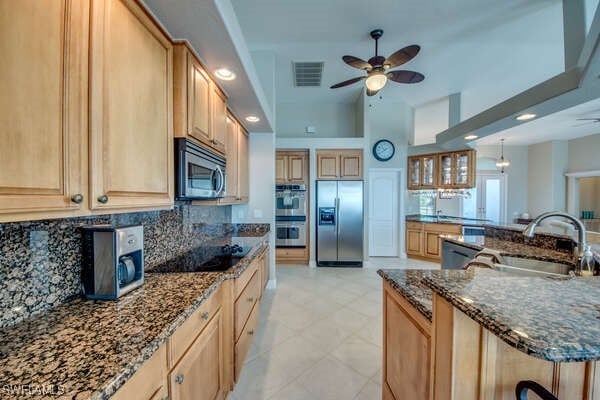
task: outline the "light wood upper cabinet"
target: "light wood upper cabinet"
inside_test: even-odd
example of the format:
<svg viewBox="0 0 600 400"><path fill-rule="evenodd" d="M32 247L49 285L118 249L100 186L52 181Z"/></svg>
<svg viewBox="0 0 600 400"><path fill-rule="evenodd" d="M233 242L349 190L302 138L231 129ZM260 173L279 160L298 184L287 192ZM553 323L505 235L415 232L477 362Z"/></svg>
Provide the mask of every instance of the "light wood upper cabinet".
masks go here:
<svg viewBox="0 0 600 400"><path fill-rule="evenodd" d="M179 42L174 45L173 72L173 101L174 137L190 137L195 139L213 150L225 155L227 144L227 97L211 79L209 75L185 42Z"/></svg>
<svg viewBox="0 0 600 400"><path fill-rule="evenodd" d="M296 151L298 150L290 151L281 150L276 152L276 183L285 184L299 184L308 182L308 151Z"/></svg>
<svg viewBox="0 0 600 400"><path fill-rule="evenodd" d="M213 84L211 94L211 124L212 142L211 140L212 147L225 154L225 146L227 131L227 117L228 113L227 108L227 100L225 96L217 86Z"/></svg>
<svg viewBox="0 0 600 400"><path fill-rule="evenodd" d="M219 204L236 204L249 202L249 139L248 134L231 113L226 116L226 128L225 147L227 155L226 180L226 197L219 199Z"/></svg>
<svg viewBox="0 0 600 400"><path fill-rule="evenodd" d="M187 131L188 135L193 137L201 141L210 143L211 138L210 129L210 103L211 87L210 80L206 73L194 57L188 54L186 57L188 81L187 88L188 92L187 101L188 118ZM179 47L183 50L183 46Z"/></svg>
<svg viewBox="0 0 600 400"><path fill-rule="evenodd" d="M408 157L408 181L407 186L409 190L428 189L433 189L437 187L438 183L438 154L428 154L430 155L414 156Z"/></svg>
<svg viewBox="0 0 600 400"><path fill-rule="evenodd" d="M189 349L169 374L170 398L174 400L201 399L213 400L225 398L226 386L224 382L223 335L223 311L219 309L197 338Z"/></svg>
<svg viewBox="0 0 600 400"><path fill-rule="evenodd" d="M3 141L0 153L0 221L76 214L84 204L72 202L71 197L78 194L85 197L87 153L87 48L89 2L70 0L42 2L36 0L0 1L0 76L0 117Z"/></svg>
<svg viewBox="0 0 600 400"><path fill-rule="evenodd" d="M169 40L134 0L107 0L92 2L92 17L90 73L90 191L91 195L90 204L92 209L108 209L171 206L173 201L172 80L172 46Z"/></svg>
<svg viewBox="0 0 600 400"><path fill-rule="evenodd" d="M317 150L316 154L317 170L317 179L322 180L363 180L363 154L361 149L344 149L342 150Z"/></svg>
<svg viewBox="0 0 600 400"><path fill-rule="evenodd" d="M412 156L408 157L408 176L407 189L412 190L443 188L454 189L473 188L475 184L475 168L476 154L474 150L463 150L461 151L449 152Z"/></svg>

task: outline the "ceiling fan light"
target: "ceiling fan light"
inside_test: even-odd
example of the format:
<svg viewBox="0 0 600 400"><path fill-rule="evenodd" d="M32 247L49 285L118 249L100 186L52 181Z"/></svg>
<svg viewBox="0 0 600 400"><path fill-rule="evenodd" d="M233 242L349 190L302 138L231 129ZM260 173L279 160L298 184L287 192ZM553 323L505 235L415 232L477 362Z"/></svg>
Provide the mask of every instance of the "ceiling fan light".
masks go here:
<svg viewBox="0 0 600 400"><path fill-rule="evenodd" d="M377 91L384 87L387 81L387 77L384 73L380 72L374 72L368 76L365 83L367 88L372 91Z"/></svg>

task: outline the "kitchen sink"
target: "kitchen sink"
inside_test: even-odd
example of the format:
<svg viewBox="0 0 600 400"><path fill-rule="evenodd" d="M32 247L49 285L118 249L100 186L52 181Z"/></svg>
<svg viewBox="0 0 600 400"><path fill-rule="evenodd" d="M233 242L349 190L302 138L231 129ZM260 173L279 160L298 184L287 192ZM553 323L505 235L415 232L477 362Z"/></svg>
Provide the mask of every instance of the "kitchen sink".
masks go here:
<svg viewBox="0 0 600 400"><path fill-rule="evenodd" d="M510 274L529 276L544 276L565 277L569 276L569 272L574 268L572 266L560 263L517 257L503 256L505 264L496 264L495 269L501 272L512 273Z"/></svg>

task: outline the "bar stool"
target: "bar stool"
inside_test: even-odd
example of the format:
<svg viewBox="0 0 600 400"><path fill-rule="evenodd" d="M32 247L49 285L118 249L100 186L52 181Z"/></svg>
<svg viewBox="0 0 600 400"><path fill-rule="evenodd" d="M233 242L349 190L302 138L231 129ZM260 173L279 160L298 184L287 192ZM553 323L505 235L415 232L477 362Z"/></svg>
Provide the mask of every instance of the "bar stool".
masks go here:
<svg viewBox="0 0 600 400"><path fill-rule="evenodd" d="M525 381L520 381L517 385L515 391L517 400L528 400L527 395L528 389L532 391L543 400L558 400L554 395L542 386L536 382L527 380Z"/></svg>

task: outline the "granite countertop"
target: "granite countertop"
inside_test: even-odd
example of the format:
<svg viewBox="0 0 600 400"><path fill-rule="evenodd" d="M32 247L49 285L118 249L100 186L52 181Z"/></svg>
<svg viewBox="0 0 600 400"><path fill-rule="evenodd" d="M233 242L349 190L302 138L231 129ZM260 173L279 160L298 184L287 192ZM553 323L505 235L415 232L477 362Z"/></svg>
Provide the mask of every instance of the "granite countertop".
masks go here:
<svg viewBox="0 0 600 400"><path fill-rule="evenodd" d="M423 315L430 320L432 316L432 297L434 292L440 295L475 321L511 346L529 355L552 362L566 362L600 360L600 277L555 280L546 278L517 276L482 268L474 268L470 270L379 270L378 273Z"/></svg>
<svg viewBox="0 0 600 400"><path fill-rule="evenodd" d="M575 260L572 254L561 251L553 250L497 238L479 235L467 236L447 234L442 234L440 238L477 250L482 250L486 248L498 251L501 255L525 258L562 263L574 266Z"/></svg>
<svg viewBox="0 0 600 400"><path fill-rule="evenodd" d="M463 218L461 217L448 216L442 215L438 218L437 216L427 215L422 215L419 214L415 215L407 215L405 219L406 221L428 223L455 224L464 225L468 225L483 226L491 221L482 219Z"/></svg>
<svg viewBox="0 0 600 400"><path fill-rule="evenodd" d="M462 270L449 270L435 271L423 278L423 283L488 330L513 347L535 357L554 362L568 362L596 360L600 359L600 278L596 277L556 280L539 277L527 277L517 276L482 268L475 268L468 271Z"/></svg>
<svg viewBox="0 0 600 400"><path fill-rule="evenodd" d="M432 290L423 283L423 278L431 275L432 270L412 270L390 269L381 269L376 272L397 291L424 316L430 321L432 320Z"/></svg>
<svg viewBox="0 0 600 400"><path fill-rule="evenodd" d="M232 268L224 272L176 273L146 273L144 285L116 301L94 301L81 298L59 306L47 313L26 320L16 325L0 330L0 382L4 391L11 387L14 391L10 398L32 398L107 399L119 389L137 370L218 287L223 281L240 275L252 260L266 245L267 237L264 233L253 233L245 232L243 237L228 236L215 241L223 244L244 242L252 247L248 255ZM43 389L49 392L46 397L38 392Z"/></svg>

